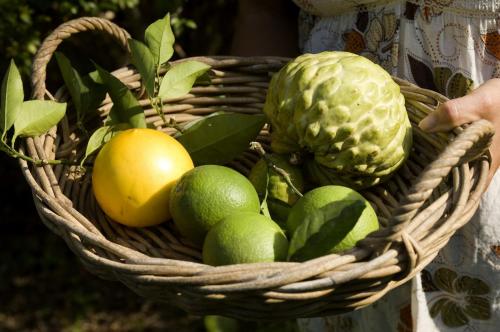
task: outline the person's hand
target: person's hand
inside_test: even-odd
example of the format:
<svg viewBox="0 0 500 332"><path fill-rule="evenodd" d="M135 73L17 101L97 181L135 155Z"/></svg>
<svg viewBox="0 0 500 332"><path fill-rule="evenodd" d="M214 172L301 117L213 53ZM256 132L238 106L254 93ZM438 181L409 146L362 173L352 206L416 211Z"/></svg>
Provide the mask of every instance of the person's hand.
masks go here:
<svg viewBox="0 0 500 332"><path fill-rule="evenodd" d="M493 123L496 132L490 147L490 152L492 157L492 161L488 183L489 184L493 176L500 164L500 78L495 78L486 82L466 96L450 100L442 104L432 113L426 117L419 123L419 127L428 132L448 131L460 125L481 119L486 119Z"/></svg>

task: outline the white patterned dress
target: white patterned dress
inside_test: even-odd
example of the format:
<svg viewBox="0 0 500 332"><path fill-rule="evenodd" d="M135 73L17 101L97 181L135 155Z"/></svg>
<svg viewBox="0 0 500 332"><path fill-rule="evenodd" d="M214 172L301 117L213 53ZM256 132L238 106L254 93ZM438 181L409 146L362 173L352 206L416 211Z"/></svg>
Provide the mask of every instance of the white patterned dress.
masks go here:
<svg viewBox="0 0 500 332"><path fill-rule="evenodd" d="M446 95L451 98L462 96L488 79L500 76L500 1L460 0L391 1L361 0L294 0L301 8L299 32L301 49L305 53L314 53L326 50L342 50L361 54L380 64L392 74ZM444 331L475 331L479 332L500 331L500 172L497 172L482 200L479 210L471 221L454 235L448 244L425 270L410 282L392 291L376 303L366 308L348 314L323 318L299 319L299 325L303 331L416 331L421 332Z"/></svg>

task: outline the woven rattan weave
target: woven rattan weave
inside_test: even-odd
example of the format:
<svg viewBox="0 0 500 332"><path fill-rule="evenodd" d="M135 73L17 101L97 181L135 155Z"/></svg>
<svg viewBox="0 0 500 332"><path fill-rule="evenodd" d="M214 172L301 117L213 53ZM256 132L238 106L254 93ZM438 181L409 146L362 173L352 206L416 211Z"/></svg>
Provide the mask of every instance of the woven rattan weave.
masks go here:
<svg viewBox="0 0 500 332"><path fill-rule="evenodd" d="M390 290L406 282L426 266L459 228L467 223L478 207L480 196L484 190L489 169L489 159L486 151L494 132L490 122L479 121L445 134L431 135L420 131L416 124L440 103L446 100L443 96L396 79L406 99L407 110L413 126L414 144L410 158L389 182L363 192L375 207L383 228L360 242L356 248L339 255L330 255L301 263L283 262L212 267L200 263L200 250L181 239L171 223L144 229L127 228L108 219L98 207L93 197L89 172L83 173L73 166L47 164L39 167L20 161L22 171L33 193L34 202L44 224L63 239L88 270L104 278L120 281L142 296L176 305L194 314L219 314L238 318L272 320L340 313L360 308L376 301ZM194 87L188 95L174 100L166 100L163 107L164 114L178 123L194 120L220 110L252 114L261 112L271 74L283 66L289 59L273 57L196 57L211 66L211 85ZM63 88L52 96L45 88L46 68L57 46L65 39L78 32L95 31L111 35L127 50L128 33L110 22L100 18L81 18L61 25L43 42L35 58L32 79L34 98L54 98L60 100L67 98ZM85 140L69 114L58 126L42 137L24 139L25 154L37 159L62 159L79 160L85 152ZM140 97L148 122L158 129L172 133L173 129L165 127L145 97L137 72L130 66L113 71L115 75ZM258 155L249 150L229 165L245 174L258 159ZM269 146L268 128L264 127L257 140L265 147ZM103 118L112 106L109 98L99 107Z"/></svg>

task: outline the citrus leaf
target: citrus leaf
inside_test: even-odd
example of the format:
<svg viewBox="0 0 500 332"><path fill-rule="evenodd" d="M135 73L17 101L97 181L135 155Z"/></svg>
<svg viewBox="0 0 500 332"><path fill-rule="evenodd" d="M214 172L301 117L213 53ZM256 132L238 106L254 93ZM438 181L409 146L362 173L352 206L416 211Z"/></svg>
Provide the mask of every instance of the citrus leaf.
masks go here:
<svg viewBox="0 0 500 332"><path fill-rule="evenodd" d="M141 76L142 81L148 94L150 98L154 98L154 88L156 73L156 68L155 61L151 52L146 45L138 41L133 39L129 39L129 44L132 58L132 62L139 72Z"/></svg>
<svg viewBox="0 0 500 332"><path fill-rule="evenodd" d="M182 96L188 93L197 79L210 69L210 66L201 62L195 61L185 61L174 66L163 76L160 86L158 96L163 99L174 98Z"/></svg>
<svg viewBox="0 0 500 332"><path fill-rule="evenodd" d="M85 155L81 163L83 164L86 159L91 155L97 151L106 143L113 137L121 131L130 128L130 124L119 124L121 125L105 126L101 127L96 130L89 139L87 144L86 151Z"/></svg>
<svg viewBox="0 0 500 332"><path fill-rule="evenodd" d="M93 81L94 83L102 85L104 84L104 82L101 77L98 70L96 68L96 70L91 72L87 75L89 79Z"/></svg>
<svg viewBox="0 0 500 332"><path fill-rule="evenodd" d="M196 165L209 164L224 164L228 162L245 151L248 147L250 142L258 135L265 122L265 116L260 114L258 115L253 115L233 113L226 113L208 117L199 121L195 124L184 131L177 139L188 151Z"/></svg>
<svg viewBox="0 0 500 332"><path fill-rule="evenodd" d="M11 60L9 67L3 79L1 88L0 105L0 133L3 140L7 131L11 128L14 123L24 98L24 94L22 80L19 72L13 60Z"/></svg>
<svg viewBox="0 0 500 332"><path fill-rule="evenodd" d="M366 207L364 203L358 200L342 200L344 201L328 204L319 209L312 211L302 222L297 228L292 236L289 248L288 258L292 261L304 261L331 253L333 248L340 243L355 226L357 221Z"/></svg>
<svg viewBox="0 0 500 332"><path fill-rule="evenodd" d="M235 332L240 331L240 327L238 321L232 318L222 317L224 316L218 316L210 315L204 317L204 322L205 328L207 332Z"/></svg>
<svg viewBox="0 0 500 332"><path fill-rule="evenodd" d="M171 28L170 21L170 16L168 13L164 18L160 19L149 25L145 32L145 40L148 47L152 54L154 62L157 67L161 65L169 60L173 54L173 46L175 39L174 35Z"/></svg>
<svg viewBox="0 0 500 332"><path fill-rule="evenodd" d="M177 139L181 134L191 127L197 124L198 122L203 121L211 117L217 116L221 114L232 114L224 111L218 111L213 113L212 113L204 117L187 122L183 123L179 125L181 127L182 131L183 132L177 132L172 136Z"/></svg>
<svg viewBox="0 0 500 332"><path fill-rule="evenodd" d="M69 59L61 53L56 52L55 56L65 84L72 99L77 113L77 117L78 121L82 121L86 114L96 110L99 105L105 97L105 89L99 84L95 82L89 77L82 77L72 65Z"/></svg>
<svg viewBox="0 0 500 332"><path fill-rule="evenodd" d="M32 100L24 102L21 106L14 124L14 134L13 143L18 136L37 136L45 133L54 126L64 117L66 109L66 103L60 103L52 101L42 100Z"/></svg>
<svg viewBox="0 0 500 332"><path fill-rule="evenodd" d="M79 74L72 66L68 58L60 52L56 52L55 57L60 70L64 81L70 95L73 101L77 114L81 114L82 112L81 94L86 91L87 87L83 86L82 80Z"/></svg>
<svg viewBox="0 0 500 332"><path fill-rule="evenodd" d="M113 107L115 111L115 123L127 123L136 128L146 128L146 122L144 113L142 108L137 100L130 90L120 80L98 65L95 64L101 78L113 102Z"/></svg>

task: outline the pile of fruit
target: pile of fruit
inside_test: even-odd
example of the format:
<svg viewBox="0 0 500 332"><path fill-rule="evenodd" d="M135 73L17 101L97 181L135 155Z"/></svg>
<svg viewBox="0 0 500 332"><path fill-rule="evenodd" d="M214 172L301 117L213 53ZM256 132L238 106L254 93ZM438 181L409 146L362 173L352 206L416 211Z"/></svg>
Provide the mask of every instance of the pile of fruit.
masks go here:
<svg viewBox="0 0 500 332"><path fill-rule="evenodd" d="M195 83L208 84L210 66L196 61L168 62L173 53L174 38L168 15L146 28L144 42L129 39L132 61L140 75L145 94L164 126L179 131L174 136L149 128L142 108L135 95L117 78L96 64L96 71L82 76L63 54L55 56L70 95L79 133L88 139L85 155L78 164L91 167L93 191L100 208L114 221L130 227L148 227L166 222L174 224L180 236L202 250L203 262L216 265L280 261L303 261L331 253L339 253L355 246L357 242L379 228L376 214L369 202L357 191L382 183L401 166L409 155L412 141L411 127L399 87L381 67L360 56L344 52L327 52L303 55L291 61L272 77L262 115L253 115L219 112L182 126L166 119L162 109L164 101L185 96ZM17 149L16 138L41 135L59 122L65 115L67 104L53 101L24 101L23 84L13 62L2 83L0 114L1 150L16 158L22 158L38 165L68 162L59 160L33 160ZM247 177L225 165L250 147L261 156ZM107 92L113 103L103 125L91 133L86 123L101 116L97 110ZM266 122L271 132L271 151L265 151L255 140ZM89 165L88 158L96 153L98 157Z"/></svg>
<svg viewBox="0 0 500 332"><path fill-rule="evenodd" d="M357 190L381 183L391 175L407 158L411 144L411 129L399 87L383 69L363 57L343 52L325 52L300 56L275 74L270 84L264 110L271 128L271 151L267 152L260 148L261 159L254 165L248 177L224 165L193 163L189 153L178 140L164 133L150 129L130 129L120 132L102 147L93 166L93 185L95 196L103 211L116 221L135 228L173 222L180 235L201 249L204 263L214 265L280 261L303 261L331 253L339 253L354 247L358 241L379 228L377 216L371 205Z"/></svg>

